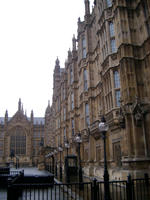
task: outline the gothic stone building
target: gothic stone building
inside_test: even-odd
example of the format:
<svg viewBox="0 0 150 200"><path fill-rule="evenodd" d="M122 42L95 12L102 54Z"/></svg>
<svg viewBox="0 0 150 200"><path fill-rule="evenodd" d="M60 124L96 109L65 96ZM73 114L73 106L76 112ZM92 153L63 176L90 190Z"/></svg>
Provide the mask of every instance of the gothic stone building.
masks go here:
<svg viewBox="0 0 150 200"><path fill-rule="evenodd" d="M29 119L24 112L22 107L21 100L19 100L17 113L16 112L12 118L8 117L8 112L6 111L5 117L0 117L0 164L1 166L5 166L9 164L13 161L16 164L18 158L19 166L33 166L38 164L40 145L44 145L44 118L34 117L33 115L33 111L31 111L31 115ZM12 153L13 153L13 157L11 158Z"/></svg>
<svg viewBox="0 0 150 200"><path fill-rule="evenodd" d="M57 148L61 145L64 147L65 140L70 143L69 154L77 155L77 150L74 138L80 132L82 138L81 151L81 159L84 175L88 176L103 177L103 167L104 163L103 150L103 141L98 126L102 115L104 115L109 126L107 134L107 155L109 172L111 179L120 178L125 178L129 173L136 177L141 176L150 170L150 0L95 0L92 10L90 12L90 4L89 0L84 0L85 6L85 12L84 21L78 20L78 32L77 39L73 36L73 40L72 50L68 50L68 57L62 69L59 62L57 58L54 73L53 102L47 114L49 121L49 138L53 138L53 144L48 143L47 145L52 145ZM63 157L66 155L66 151L63 147ZM59 165L59 156L57 159Z"/></svg>

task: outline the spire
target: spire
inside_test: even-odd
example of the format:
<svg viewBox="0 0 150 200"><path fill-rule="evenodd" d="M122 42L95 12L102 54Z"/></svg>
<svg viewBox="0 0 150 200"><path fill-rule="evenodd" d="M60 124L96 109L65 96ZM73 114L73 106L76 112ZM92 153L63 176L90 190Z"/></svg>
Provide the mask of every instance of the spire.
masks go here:
<svg viewBox="0 0 150 200"><path fill-rule="evenodd" d="M8 111L6 109L5 116L5 124L9 123L8 122Z"/></svg>
<svg viewBox="0 0 150 200"><path fill-rule="evenodd" d="M73 51L76 51L76 39L74 34L72 40L72 45Z"/></svg>
<svg viewBox="0 0 150 200"><path fill-rule="evenodd" d="M55 66L57 67L60 67L60 62L58 58L58 56L55 62Z"/></svg>
<svg viewBox="0 0 150 200"><path fill-rule="evenodd" d="M34 118L33 109L31 112L30 119L33 124L33 116Z"/></svg>
<svg viewBox="0 0 150 200"><path fill-rule="evenodd" d="M90 4L89 0L86 0L84 1L85 5L85 15L90 15Z"/></svg>
<svg viewBox="0 0 150 200"><path fill-rule="evenodd" d="M50 100L48 100L48 106L50 106Z"/></svg>
<svg viewBox="0 0 150 200"><path fill-rule="evenodd" d="M21 99L19 97L18 107L18 111L21 111Z"/></svg>
<svg viewBox="0 0 150 200"><path fill-rule="evenodd" d="M81 21L80 16L78 19L78 23L82 22Z"/></svg>
<svg viewBox="0 0 150 200"><path fill-rule="evenodd" d="M50 99L48 102L48 105L45 112L45 116L49 115L51 110L50 105Z"/></svg>

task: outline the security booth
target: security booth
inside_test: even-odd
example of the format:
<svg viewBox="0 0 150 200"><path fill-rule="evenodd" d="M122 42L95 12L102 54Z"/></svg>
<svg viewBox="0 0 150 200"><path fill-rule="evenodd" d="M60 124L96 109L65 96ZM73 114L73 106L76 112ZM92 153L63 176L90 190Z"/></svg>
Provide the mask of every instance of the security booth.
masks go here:
<svg viewBox="0 0 150 200"><path fill-rule="evenodd" d="M65 175L66 181L67 183L71 181L72 182L77 181L78 173L77 158L77 156L75 155L69 155L65 157Z"/></svg>

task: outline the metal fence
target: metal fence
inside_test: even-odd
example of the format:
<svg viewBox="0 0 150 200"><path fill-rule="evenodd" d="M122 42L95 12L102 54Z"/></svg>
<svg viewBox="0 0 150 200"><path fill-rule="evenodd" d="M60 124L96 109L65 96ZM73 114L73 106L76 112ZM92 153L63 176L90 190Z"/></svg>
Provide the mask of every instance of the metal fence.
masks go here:
<svg viewBox="0 0 150 200"><path fill-rule="evenodd" d="M13 183L13 184L9 183L7 187L7 188L1 186L0 191L0 200L105 200L104 189L104 182L102 181L97 181L96 179L92 181L94 182L72 183L68 183L40 184L23 184L21 183L17 184ZM127 180L123 181L109 181L109 185L110 199L106 199L109 200L150 200L150 180L149 178L146 174L143 179L131 179L130 175Z"/></svg>

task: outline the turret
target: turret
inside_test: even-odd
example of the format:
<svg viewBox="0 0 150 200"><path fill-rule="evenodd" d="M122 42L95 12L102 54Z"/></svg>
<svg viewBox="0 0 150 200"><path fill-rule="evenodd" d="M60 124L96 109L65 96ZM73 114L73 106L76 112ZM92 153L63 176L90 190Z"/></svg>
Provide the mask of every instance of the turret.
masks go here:
<svg viewBox="0 0 150 200"><path fill-rule="evenodd" d="M88 15L90 15L90 4L89 0L86 0L84 1L85 5L85 16Z"/></svg>
<svg viewBox="0 0 150 200"><path fill-rule="evenodd" d="M48 101L48 105L45 112L45 124L47 124L49 122L51 110L50 103L50 101Z"/></svg>
<svg viewBox="0 0 150 200"><path fill-rule="evenodd" d="M60 85L60 63L58 57L57 58L55 63L55 67L53 77L53 84L54 92L53 95L54 93L53 97L55 97L57 93L58 89Z"/></svg>
<svg viewBox="0 0 150 200"><path fill-rule="evenodd" d="M9 123L8 122L8 111L6 109L5 116L5 124Z"/></svg>
<svg viewBox="0 0 150 200"><path fill-rule="evenodd" d="M55 62L55 68L60 68L60 62L58 58L58 56Z"/></svg>
<svg viewBox="0 0 150 200"><path fill-rule="evenodd" d="M72 53L69 47L68 54L68 62L70 63L72 59Z"/></svg>
<svg viewBox="0 0 150 200"><path fill-rule="evenodd" d="M76 40L75 35L73 35L72 42L72 50L75 51L76 51Z"/></svg>
<svg viewBox="0 0 150 200"><path fill-rule="evenodd" d="M30 117L31 123L33 123L34 113L33 115L33 111L32 109Z"/></svg>
<svg viewBox="0 0 150 200"><path fill-rule="evenodd" d="M84 16L85 20L85 23L88 24L89 24L90 20L90 4L89 0L85 0L85 18Z"/></svg>
<svg viewBox="0 0 150 200"><path fill-rule="evenodd" d="M19 97L18 107L18 111L21 111L21 99Z"/></svg>

